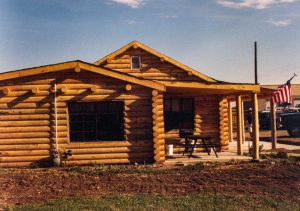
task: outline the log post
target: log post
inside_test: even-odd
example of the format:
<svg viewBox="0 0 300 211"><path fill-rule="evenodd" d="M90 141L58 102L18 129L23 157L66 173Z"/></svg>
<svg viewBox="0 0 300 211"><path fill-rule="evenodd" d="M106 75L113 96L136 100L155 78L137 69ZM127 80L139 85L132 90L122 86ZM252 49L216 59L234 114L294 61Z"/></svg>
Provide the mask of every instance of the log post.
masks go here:
<svg viewBox="0 0 300 211"><path fill-rule="evenodd" d="M244 108L244 102L242 99L241 106L241 111L242 125L241 124L242 128L242 144L246 143L245 142L245 118L244 111L245 113Z"/></svg>
<svg viewBox="0 0 300 211"><path fill-rule="evenodd" d="M228 119L229 125L228 123L229 129L229 141L231 142L233 139L233 133L232 135L233 131L232 118L232 109L230 103L230 101L228 101Z"/></svg>
<svg viewBox="0 0 300 211"><path fill-rule="evenodd" d="M163 163L165 160L165 152L164 125L163 104L163 94L157 90L153 90L152 93L152 101L153 131L154 152L154 159L156 163Z"/></svg>
<svg viewBox="0 0 300 211"><path fill-rule="evenodd" d="M241 103L242 105L241 101L241 97L239 94L236 98L236 116L237 120L236 118L237 126L237 153L238 155L242 155L242 120Z"/></svg>
<svg viewBox="0 0 300 211"><path fill-rule="evenodd" d="M49 119L50 129L50 148L52 152L51 151L51 156L53 156L53 154L52 154L56 148L56 121L55 102L55 98L57 93L55 91L55 84L53 84L53 88L50 90L52 90L50 94L51 99L49 111L50 111Z"/></svg>
<svg viewBox="0 0 300 211"><path fill-rule="evenodd" d="M277 148L277 135L276 118L276 112L275 103L274 103L272 98L270 99L271 113L271 134L272 144L272 148L273 150Z"/></svg>
<svg viewBox="0 0 300 211"><path fill-rule="evenodd" d="M224 97L219 100L219 136L221 147L221 151L222 151L226 150L229 143L229 132L228 134L229 129L228 124L229 124L228 119L228 102L226 98Z"/></svg>
<svg viewBox="0 0 300 211"><path fill-rule="evenodd" d="M253 150L253 160L259 160L259 127L258 110L258 104L257 93L253 93L252 95L253 109L252 117L253 121L253 142L252 146Z"/></svg>

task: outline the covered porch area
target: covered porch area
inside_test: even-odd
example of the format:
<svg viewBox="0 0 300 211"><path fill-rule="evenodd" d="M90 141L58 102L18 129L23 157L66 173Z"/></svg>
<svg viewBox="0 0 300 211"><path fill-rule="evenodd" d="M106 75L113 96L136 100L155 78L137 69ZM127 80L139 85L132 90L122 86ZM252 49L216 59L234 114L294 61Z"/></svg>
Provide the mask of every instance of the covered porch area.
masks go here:
<svg viewBox="0 0 300 211"><path fill-rule="evenodd" d="M165 126L165 146L173 145L173 154L171 157L166 150L166 163L180 162L180 159L189 159L191 163L196 160L202 161L209 160L223 161L235 159L250 159L259 160L259 136L258 113L258 99L261 89L259 85L247 84L239 84L219 82L215 83L185 82L165 82L166 88L164 95L164 103L168 102L168 105L164 104ZM188 156L182 156L184 140L178 136L181 129L193 129L194 134L209 137L219 146L216 147L219 158L215 157L212 152L210 156L205 152L203 152L203 148L196 148L190 159ZM193 125L188 124L187 120L177 127L169 127L167 113L175 109L170 107L169 102L175 99L192 99L193 117ZM252 117L253 119L253 136L251 145L253 149L252 157L243 156L243 143L243 134L245 133L242 103L243 98L251 99L253 111ZM237 133L238 133L236 145L234 145L232 133L232 110L230 104L234 98L236 103L237 111ZM184 111L184 102L180 108ZM184 116L185 112L182 112L182 116Z"/></svg>

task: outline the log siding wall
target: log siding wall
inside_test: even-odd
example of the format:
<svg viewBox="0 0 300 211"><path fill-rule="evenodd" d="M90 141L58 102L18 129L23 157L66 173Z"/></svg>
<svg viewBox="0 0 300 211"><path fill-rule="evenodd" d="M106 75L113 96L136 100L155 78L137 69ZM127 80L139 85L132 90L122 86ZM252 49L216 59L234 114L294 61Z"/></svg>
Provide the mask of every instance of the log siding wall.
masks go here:
<svg viewBox="0 0 300 211"><path fill-rule="evenodd" d="M181 80L205 81L197 77L190 75L185 71L178 67L165 61L161 61L161 58L158 57L151 54L150 53L138 48L137 49L131 48L126 51L122 53L114 58L108 59L104 65L101 66L118 71L128 73L135 76L140 77L147 79L154 80ZM141 56L141 62L142 68L139 70L132 70L130 60L131 56Z"/></svg>
<svg viewBox="0 0 300 211"><path fill-rule="evenodd" d="M0 90L9 89L9 95L1 91L0 98L0 166L31 166L34 162L49 161L51 153L51 148L56 147L55 140L54 85L56 81L58 90L57 100L58 112L58 134L59 147L62 151L70 149L73 151L74 155L68 158L67 163L69 165L101 163L122 163L145 162L152 162L154 158L153 147L153 126L152 115L153 117L152 105L153 101L152 90L138 85L131 84L132 89L128 91L125 88L126 82L103 76L82 70L78 74L73 70L38 75L31 77L26 77L13 80L2 81L0 85ZM79 101L86 102L101 101L103 100L119 100L124 101L124 141L107 141L70 143L69 139L68 104L69 101Z"/></svg>

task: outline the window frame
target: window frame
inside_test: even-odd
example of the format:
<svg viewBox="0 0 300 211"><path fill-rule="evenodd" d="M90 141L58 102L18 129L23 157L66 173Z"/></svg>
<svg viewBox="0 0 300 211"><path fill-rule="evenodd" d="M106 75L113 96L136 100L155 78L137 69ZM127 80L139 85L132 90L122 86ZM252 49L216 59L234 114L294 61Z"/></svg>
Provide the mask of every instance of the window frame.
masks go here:
<svg viewBox="0 0 300 211"><path fill-rule="evenodd" d="M124 120L124 105L125 105L124 101L120 101L118 100L114 101L106 100L104 101L94 101L88 102L84 101L71 101L67 103L67 119L68 133L68 137L69 143L73 144L74 143L91 143L95 142L97 143L101 142L114 141L125 141ZM96 130L92 131L96 137L94 140L89 139L84 137L86 132L88 133L88 130L85 131L84 124L84 119L81 124L83 124L83 128L81 131L77 130L71 130L71 124L75 122L70 119L72 115L84 116L85 115L96 115L95 120L94 126L93 126ZM101 127L98 123L98 115L109 115L109 113L115 115L113 116L119 115L121 115L116 117L120 119L116 122L120 123L118 127L120 128L115 128L108 130L98 129L99 125ZM71 103L86 104L93 104L94 110L93 114L88 112L78 113L70 112L70 104L73 104ZM116 106L120 106L121 110L112 111L104 111L106 112L97 111L97 104L101 104L102 103L108 103L108 110L110 109L110 103L119 103L121 104ZM118 130L119 136L116 138L98 138L98 133L102 131L106 132L110 132ZM82 133L83 138L82 139L74 140L72 137L72 132L76 134L77 131ZM87 108L83 108L84 111ZM105 119L101 121L105 122ZM91 123L92 122L86 121L87 122Z"/></svg>
<svg viewBox="0 0 300 211"><path fill-rule="evenodd" d="M173 97L169 98L165 98L164 101L164 118L165 130L167 131L185 129L189 129L194 130L195 126L194 120L195 112L195 101L193 97ZM184 104L186 100L191 100L192 105L190 105L192 109L188 111L184 111ZM179 111L173 111L174 104L173 103L175 100L179 102ZM191 125L191 127L184 127L184 123L192 124ZM166 110L166 104L169 103L170 110ZM190 115L190 121L185 120L183 119Z"/></svg>
<svg viewBox="0 0 300 211"><path fill-rule="evenodd" d="M131 66L131 70L141 70L142 65L141 62L141 57L139 56L133 55L135 56L131 56L130 61ZM138 68L133 67L133 60L134 58L138 58L139 66Z"/></svg>

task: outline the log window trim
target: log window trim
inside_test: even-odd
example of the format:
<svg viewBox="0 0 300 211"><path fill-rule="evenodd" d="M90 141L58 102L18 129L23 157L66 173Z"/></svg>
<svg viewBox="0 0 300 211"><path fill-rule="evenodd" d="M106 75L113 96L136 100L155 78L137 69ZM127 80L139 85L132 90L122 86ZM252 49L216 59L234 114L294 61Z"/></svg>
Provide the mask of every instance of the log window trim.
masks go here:
<svg viewBox="0 0 300 211"><path fill-rule="evenodd" d="M192 98L166 98L168 99L164 99L164 111L165 131L169 131L173 129L194 129L194 99Z"/></svg>
<svg viewBox="0 0 300 211"><path fill-rule="evenodd" d="M140 70L141 68L141 57L139 56L131 56L131 69L134 70Z"/></svg>
<svg viewBox="0 0 300 211"><path fill-rule="evenodd" d="M69 140L72 144L72 142L85 142L108 141L124 141L124 101L100 101L98 102L68 102L69 132Z"/></svg>

